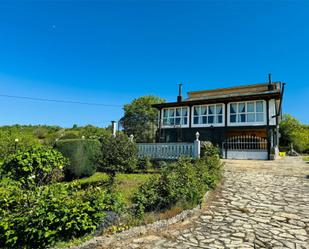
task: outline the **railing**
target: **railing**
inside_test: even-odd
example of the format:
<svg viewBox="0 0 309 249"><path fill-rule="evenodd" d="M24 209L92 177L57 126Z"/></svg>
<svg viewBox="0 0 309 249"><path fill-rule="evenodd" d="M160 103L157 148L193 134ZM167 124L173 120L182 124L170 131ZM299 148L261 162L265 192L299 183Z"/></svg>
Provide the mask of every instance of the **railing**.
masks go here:
<svg viewBox="0 0 309 249"><path fill-rule="evenodd" d="M223 142L223 146L222 146L224 150L263 150L263 151L267 150L267 139L259 137L247 135L242 135L244 136L237 136L231 137L227 139Z"/></svg>
<svg viewBox="0 0 309 249"><path fill-rule="evenodd" d="M199 158L200 156L200 141L198 140L199 136L199 132L196 135L196 140L192 143L139 143L137 144L138 150L138 156L141 157L149 157L153 159L177 159L181 157L182 156L195 158Z"/></svg>

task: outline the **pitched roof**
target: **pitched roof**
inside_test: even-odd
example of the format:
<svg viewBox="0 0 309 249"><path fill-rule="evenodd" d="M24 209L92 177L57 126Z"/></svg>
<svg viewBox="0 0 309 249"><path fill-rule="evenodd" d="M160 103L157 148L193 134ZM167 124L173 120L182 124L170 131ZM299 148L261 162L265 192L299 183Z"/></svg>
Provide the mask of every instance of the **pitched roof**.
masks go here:
<svg viewBox="0 0 309 249"><path fill-rule="evenodd" d="M158 108L178 106L194 105L199 104L216 103L230 101L254 100L258 99L269 98L274 98L279 99L281 92L281 82L274 82L270 84L266 83L249 85L239 86L209 90L198 91L192 92L188 92L188 97L186 100L179 102L173 102L158 104L153 105L153 107Z"/></svg>
<svg viewBox="0 0 309 249"><path fill-rule="evenodd" d="M209 90L198 91L192 92L188 92L188 99L186 100L207 99L222 98L226 97L226 98L234 96L240 96L247 95L260 94L274 92L280 92L280 84L279 82L275 82L270 84L267 83L248 85L239 86L224 88Z"/></svg>

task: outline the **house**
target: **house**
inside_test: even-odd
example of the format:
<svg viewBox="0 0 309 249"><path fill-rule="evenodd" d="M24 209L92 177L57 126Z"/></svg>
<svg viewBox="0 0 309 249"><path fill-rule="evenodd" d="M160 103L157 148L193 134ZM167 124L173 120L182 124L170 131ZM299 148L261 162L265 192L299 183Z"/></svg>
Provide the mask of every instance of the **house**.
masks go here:
<svg viewBox="0 0 309 249"><path fill-rule="evenodd" d="M201 141L210 141L221 148L222 156L226 158L249 159L270 159L278 156L279 132L279 125L281 113L281 107L284 88L284 83L271 81L271 77L269 74L269 82L265 83L232 87L210 90L197 91L188 93L188 99L182 100L182 85L179 86L179 94L176 102L172 102L152 105L158 109L158 129L156 135L156 142L162 143L181 142L193 142L196 132L199 132Z"/></svg>

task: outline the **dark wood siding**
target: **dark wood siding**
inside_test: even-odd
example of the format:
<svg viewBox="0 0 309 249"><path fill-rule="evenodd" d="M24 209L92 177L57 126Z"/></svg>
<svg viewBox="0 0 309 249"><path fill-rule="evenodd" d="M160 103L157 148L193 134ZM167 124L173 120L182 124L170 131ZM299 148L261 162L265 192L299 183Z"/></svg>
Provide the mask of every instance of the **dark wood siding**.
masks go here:
<svg viewBox="0 0 309 249"><path fill-rule="evenodd" d="M267 137L267 126L240 126L238 127L210 127L188 128L164 128L166 129L161 128L161 140L158 135L157 142L192 142L195 140L195 136L196 132L200 132L200 141L211 141L213 144L221 146L223 141L228 137L244 135L249 135L261 137Z"/></svg>

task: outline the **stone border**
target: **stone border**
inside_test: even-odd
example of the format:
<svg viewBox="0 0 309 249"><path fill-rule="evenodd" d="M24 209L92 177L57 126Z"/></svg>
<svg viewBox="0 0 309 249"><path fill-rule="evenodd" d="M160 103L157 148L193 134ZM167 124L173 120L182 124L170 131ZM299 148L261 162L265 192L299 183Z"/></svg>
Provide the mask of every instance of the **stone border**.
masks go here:
<svg viewBox="0 0 309 249"><path fill-rule="evenodd" d="M168 219L160 220L156 221L152 223L140 226L134 227L116 234L99 236L93 238L79 246L73 246L65 249L92 249L102 244L109 244L113 241L118 241L133 237L140 235L144 235L150 231L156 231L160 229L176 223L196 214L201 209L200 204L194 208L189 210L185 210L173 217ZM210 191L206 191L203 202L205 202L208 198Z"/></svg>

